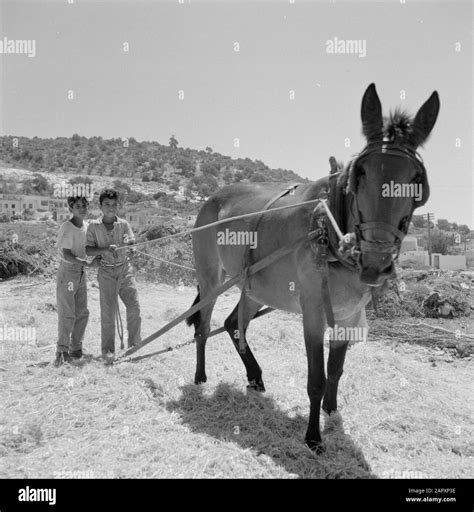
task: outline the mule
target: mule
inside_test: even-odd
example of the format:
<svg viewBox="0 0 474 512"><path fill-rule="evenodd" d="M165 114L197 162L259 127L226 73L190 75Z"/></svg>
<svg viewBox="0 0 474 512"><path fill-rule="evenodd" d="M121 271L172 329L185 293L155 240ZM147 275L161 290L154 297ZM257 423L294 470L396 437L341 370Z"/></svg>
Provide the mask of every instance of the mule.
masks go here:
<svg viewBox="0 0 474 512"><path fill-rule="evenodd" d="M208 199L197 216L196 228L224 219L262 210L272 197L279 197L273 208L315 199L334 185L330 192L335 215L339 221L342 233L352 233L355 240L352 265L342 260L337 243L331 242L326 275L334 319L339 327L367 328L365 307L371 299L371 290L394 277L394 263L414 209L425 204L429 196L429 187L425 168L416 151L427 139L436 121L439 110L439 98L436 90L413 118L398 109L387 118L382 118L382 108L375 86L371 84L364 93L361 109L362 130L367 142L366 148L333 178L327 176L314 182L297 186L292 193L281 195L284 185L273 183L239 183L223 188ZM224 325L235 346L239 348L239 306L244 336L250 321L264 305L294 313L302 313L308 367L307 390L310 402L309 421L304 441L315 452L323 451L320 430L320 407L328 414L337 411L337 392L349 341L338 337L330 342L326 379L323 345L327 314L323 286L324 275L316 263L310 240L296 246L293 252L260 271L239 287L246 286L246 291ZM226 241L231 233L245 233L252 229L252 220L235 220L193 233L193 246L198 282L198 295L193 304L209 296L224 282L225 274L235 276L251 263L258 261L285 245L294 242L310 230L314 208L314 204L264 213L255 228L254 248L230 243L217 243L226 228ZM195 384L206 383L205 350L215 299L187 319L188 326L194 324L197 355ZM258 391L265 391L261 368L255 358L245 337L245 352L238 351L246 369L249 387ZM381 192L392 181L398 184L417 184L422 191L421 197L388 197ZM334 196L339 196L338 216L334 204Z"/></svg>

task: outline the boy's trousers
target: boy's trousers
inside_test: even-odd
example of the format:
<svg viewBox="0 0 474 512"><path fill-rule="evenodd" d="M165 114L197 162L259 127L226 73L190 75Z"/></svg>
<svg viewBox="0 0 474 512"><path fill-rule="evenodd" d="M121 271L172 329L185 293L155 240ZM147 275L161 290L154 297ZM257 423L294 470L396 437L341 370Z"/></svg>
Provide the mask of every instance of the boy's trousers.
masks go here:
<svg viewBox="0 0 474 512"><path fill-rule="evenodd" d="M87 288L85 271L83 266L69 265L61 263L58 270L57 279L57 299L58 321L58 333L57 352L63 352L76 351L82 349L82 343L89 316L89 311L87 307Z"/></svg>
<svg viewBox="0 0 474 512"><path fill-rule="evenodd" d="M121 265L113 267L103 266L99 268L97 276L99 285L100 297L101 321L101 348L103 356L108 352L115 353L115 321L116 309L118 306L118 295L126 306L127 327L128 333L128 347L141 343L141 322L140 309L138 299L137 285L133 274L133 270L128 260Z"/></svg>

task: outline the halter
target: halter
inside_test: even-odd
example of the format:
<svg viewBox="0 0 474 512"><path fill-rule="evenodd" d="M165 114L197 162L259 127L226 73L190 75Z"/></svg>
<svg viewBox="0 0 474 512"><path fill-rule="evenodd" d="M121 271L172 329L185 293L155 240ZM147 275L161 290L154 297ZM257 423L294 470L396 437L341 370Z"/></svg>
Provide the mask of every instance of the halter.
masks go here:
<svg viewBox="0 0 474 512"><path fill-rule="evenodd" d="M358 259L360 259L360 253L390 253L395 255L395 260L398 258L401 246L402 239L406 236L414 209L413 207L410 214L402 219L402 224L401 229L383 221L374 221L362 223L361 221L357 198L357 191L353 189L351 209L354 217L354 224L356 240L355 252L358 253ZM422 158L415 150L388 142L382 141L378 141L367 145L361 153L350 163L348 177L349 182L356 166L362 159L372 154L380 154L401 157L407 157L419 167L424 176L426 172ZM376 229L385 231L395 236L394 242L376 241L368 241L363 238L364 232L370 229Z"/></svg>

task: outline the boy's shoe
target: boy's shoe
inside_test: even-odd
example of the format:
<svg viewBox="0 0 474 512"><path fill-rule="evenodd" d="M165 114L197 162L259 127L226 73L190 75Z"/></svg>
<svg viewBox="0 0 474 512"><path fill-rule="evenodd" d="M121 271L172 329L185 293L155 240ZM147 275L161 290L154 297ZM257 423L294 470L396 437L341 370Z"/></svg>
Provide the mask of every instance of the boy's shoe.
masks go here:
<svg viewBox="0 0 474 512"><path fill-rule="evenodd" d="M55 359L54 364L55 367L58 367L65 363L71 363L71 358L68 352L58 352Z"/></svg>
<svg viewBox="0 0 474 512"><path fill-rule="evenodd" d="M83 357L83 353L82 349L77 349L79 350L70 351L69 354L70 358L76 360L80 359Z"/></svg>

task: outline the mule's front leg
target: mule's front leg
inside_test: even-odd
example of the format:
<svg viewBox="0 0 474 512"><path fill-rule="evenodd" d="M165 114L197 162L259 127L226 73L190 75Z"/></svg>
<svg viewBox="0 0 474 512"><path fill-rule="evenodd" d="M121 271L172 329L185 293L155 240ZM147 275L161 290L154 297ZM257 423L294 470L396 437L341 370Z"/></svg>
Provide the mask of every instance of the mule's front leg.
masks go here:
<svg viewBox="0 0 474 512"><path fill-rule="evenodd" d="M342 327L346 329L346 334L342 340L333 329L333 335L330 339L330 347L327 368L327 384L322 407L327 414L337 411L337 398L338 386L343 370L346 353L348 347L350 335L349 334L351 330L356 335L351 337L354 341L364 341L367 334L367 322L366 320L365 307L361 311L357 312L350 318L344 321L338 321L336 329Z"/></svg>
<svg viewBox="0 0 474 512"><path fill-rule="evenodd" d="M322 409L328 414L330 414L337 411L337 398L338 384L343 371L343 367L348 344L348 340L334 340L330 339L330 348L327 369L328 375L326 392L325 392Z"/></svg>
<svg viewBox="0 0 474 512"><path fill-rule="evenodd" d="M307 390L310 401L310 409L309 422L306 434L305 441L309 448L320 454L323 450L319 426L321 401L325 392L326 380L324 365L324 344L323 346L325 320L323 312L323 305L317 297L308 296L302 300L304 334L308 365L308 371Z"/></svg>
<svg viewBox="0 0 474 512"><path fill-rule="evenodd" d="M195 384L201 384L206 382L207 378L205 370L205 349L207 338L208 337L204 337L201 334L195 335L196 349L196 353L197 359L195 376L194 380Z"/></svg>

